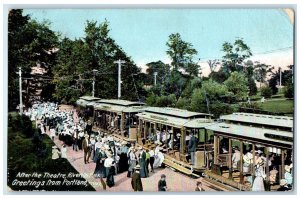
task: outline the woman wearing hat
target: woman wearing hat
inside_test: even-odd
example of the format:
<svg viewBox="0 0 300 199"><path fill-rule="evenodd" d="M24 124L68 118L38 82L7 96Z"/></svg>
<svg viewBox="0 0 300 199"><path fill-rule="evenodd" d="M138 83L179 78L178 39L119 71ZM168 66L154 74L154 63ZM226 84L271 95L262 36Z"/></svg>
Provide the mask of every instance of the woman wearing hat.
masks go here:
<svg viewBox="0 0 300 199"><path fill-rule="evenodd" d="M137 163L137 160L134 148L132 147L130 147L128 152L129 164L127 177L131 177L133 172L133 170Z"/></svg>
<svg viewBox="0 0 300 199"><path fill-rule="evenodd" d="M292 164L290 165L286 165L285 168L285 172L284 177L285 175L285 180L286 180L288 185L291 186L293 182L293 177L291 172Z"/></svg>
<svg viewBox="0 0 300 199"><path fill-rule="evenodd" d="M108 152L106 153L107 157L104 162L104 165L106 169L107 177L106 182L107 186L111 187L114 186L115 183L114 182L115 166L115 162L113 158L111 157L113 157L112 153Z"/></svg>
<svg viewBox="0 0 300 199"><path fill-rule="evenodd" d="M148 177L148 170L146 166L147 166L146 161L146 153L143 148L144 147L140 147L140 149L139 147L140 153L139 158L140 156L139 163L141 168L140 170L140 174L142 178L144 178Z"/></svg>
<svg viewBox="0 0 300 199"><path fill-rule="evenodd" d="M105 159L106 159L105 148L102 146L101 146L96 156L95 157L96 167L94 173L94 174L96 178L100 178L100 181L104 190L106 190L106 184L103 179L104 178L106 177L106 169L104 165Z"/></svg>
<svg viewBox="0 0 300 199"><path fill-rule="evenodd" d="M265 191L264 183L264 179L266 176L263 171L263 169L261 165L259 164L257 165L255 165L255 178L253 182L252 189L252 191Z"/></svg>
<svg viewBox="0 0 300 199"><path fill-rule="evenodd" d="M120 156L119 165L119 173L121 173L127 171L128 171L128 159L127 155L128 151L127 143L128 142L124 141L122 142L121 143L120 149L119 152Z"/></svg>
<svg viewBox="0 0 300 199"><path fill-rule="evenodd" d="M131 184L134 191L143 191L143 187L141 178L140 173L140 165L138 165L135 167L135 171L132 176Z"/></svg>

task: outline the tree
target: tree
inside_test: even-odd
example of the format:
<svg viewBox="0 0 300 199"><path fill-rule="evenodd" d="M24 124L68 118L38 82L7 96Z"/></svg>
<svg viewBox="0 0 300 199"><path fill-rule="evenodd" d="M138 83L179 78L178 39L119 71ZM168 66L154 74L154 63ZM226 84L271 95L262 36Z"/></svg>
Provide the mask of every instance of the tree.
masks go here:
<svg viewBox="0 0 300 199"><path fill-rule="evenodd" d="M274 68L269 65L263 64L265 63L255 62L254 68L254 72L255 78L259 83L260 81L260 88L264 82L265 84L265 81L267 74L271 72Z"/></svg>
<svg viewBox="0 0 300 199"><path fill-rule="evenodd" d="M88 54L88 50L86 44L81 39L76 39L73 41L65 37L61 42L61 47L59 52L57 56L57 63L53 69L54 73L54 78L53 82L55 85L55 91L53 95L55 99L64 103L74 103L80 96L85 94L91 92L91 81L86 81L89 77L84 75L88 72L87 68L89 63Z"/></svg>
<svg viewBox="0 0 300 199"><path fill-rule="evenodd" d="M291 65L287 67L290 69L285 71L286 74L284 75L287 79L285 83L284 94L285 97L288 98L294 98L294 78L293 73L294 65Z"/></svg>
<svg viewBox="0 0 300 199"><path fill-rule="evenodd" d="M140 70L134 63L109 35L110 30L108 21L105 20L104 22L99 24L94 21L87 21L85 29L85 38L72 40L65 38L61 41L61 49L58 54L58 62L55 67L55 76L54 81L56 85L56 89L54 95L56 98L62 100L66 103L74 103L79 96L86 95L91 95L92 91L92 81L95 76L95 96L102 98L117 98L117 82L118 66L113 62L119 59L126 61L121 67L122 73L122 93L122 99L133 100L141 100L145 94L143 87L143 77L140 73ZM94 69L98 71L94 73Z"/></svg>
<svg viewBox="0 0 300 199"><path fill-rule="evenodd" d="M284 90L284 96L287 98L294 98L294 83L293 85L292 81L289 81L286 86Z"/></svg>
<svg viewBox="0 0 300 199"><path fill-rule="evenodd" d="M254 78L254 65L252 61L250 60L249 60L244 63L244 73L246 77L248 80L248 84L249 96L256 95L257 93L257 88Z"/></svg>
<svg viewBox="0 0 300 199"><path fill-rule="evenodd" d="M281 84L282 86L286 86L290 83L288 82L291 81L293 73L293 65L291 65L287 67L289 69L287 70L282 71L282 68L280 67L275 71L270 71L271 77L268 81L269 85L269 86L272 90L272 94L275 95L278 91L278 87L280 79L280 71L281 73Z"/></svg>
<svg viewBox="0 0 300 199"><path fill-rule="evenodd" d="M155 62L151 62L146 64L147 68L148 67L146 70L147 75L147 79L144 81L149 84L154 84L154 73L157 72L157 84L163 84L163 83L166 78L168 74L169 76L170 70L170 65L168 64L166 64L161 61L157 61Z"/></svg>
<svg viewBox="0 0 300 199"><path fill-rule="evenodd" d="M183 75L181 72L172 70L168 76L166 78L163 85L162 86L162 95L166 95L173 94L178 98L182 95L182 93L186 86L188 81L188 77Z"/></svg>
<svg viewBox="0 0 300 199"><path fill-rule="evenodd" d="M280 71L278 70L279 71L272 72L271 77L268 81L269 87L270 87L272 91L272 95L273 95L277 94L278 90L278 84L280 76Z"/></svg>
<svg viewBox="0 0 300 199"><path fill-rule="evenodd" d="M232 72L230 76L224 83L227 86L228 90L229 91L233 93L237 100L241 100L247 97L248 95L248 81L244 74L236 72Z"/></svg>
<svg viewBox="0 0 300 199"><path fill-rule="evenodd" d="M168 48L167 52L166 50L167 55L169 55L172 61L171 64L174 68L172 68L176 71L179 71L179 69L182 69L191 76L198 76L199 70L199 65L195 64L193 61L193 56L197 54L197 50L192 47L194 46L190 43L183 41L179 33L175 33L177 34L170 34L169 39L166 44Z"/></svg>
<svg viewBox="0 0 300 199"><path fill-rule="evenodd" d="M176 105L175 107L178 108L182 109L189 110L190 108L191 99L189 98L185 98L181 97L177 100Z"/></svg>
<svg viewBox="0 0 300 199"><path fill-rule="evenodd" d="M220 63L218 60L208 60L207 62L209 66L211 74L212 73L214 72L216 68Z"/></svg>
<svg viewBox="0 0 300 199"><path fill-rule="evenodd" d="M122 98L129 100L138 100L140 95L139 94L142 90L142 84L140 78L135 76L140 73L140 69L135 65L131 58L127 56L120 46L118 46L114 40L109 36L110 29L109 28L109 22L106 20L99 25L94 21L88 21L85 30L86 35L84 39L88 47L89 54L91 59L89 66L90 72L92 69L96 69L99 71L96 82L95 87L95 92L96 96L104 98L117 98L117 78L118 68L114 61L120 59L125 61L125 64L122 64Z"/></svg>
<svg viewBox="0 0 300 199"><path fill-rule="evenodd" d="M8 84L9 110L15 110L16 105L19 103L18 82L18 76L16 73L20 66L22 70L23 77L30 77L31 67L38 65L46 69L47 73L43 75L51 78L52 75L51 68L55 63L55 53L52 53L51 49L57 47L59 34L53 31L49 27L50 23L46 21L40 23L36 21L31 19L29 15L23 15L23 10L19 9L13 9L9 11L8 22ZM47 82L41 82L44 88L47 84ZM28 102L28 98L24 98L25 103ZM35 90L30 91L35 93ZM27 93L28 96L30 93Z"/></svg>
<svg viewBox="0 0 300 199"><path fill-rule="evenodd" d="M226 73L230 73L236 71L241 71L243 70L243 66L242 65L243 61L253 55L252 54L252 53L249 46L242 40L244 39L238 39L232 44L228 42L223 43L222 47L222 51L226 54L223 56L222 65L222 66L226 72Z"/></svg>
<svg viewBox="0 0 300 199"><path fill-rule="evenodd" d="M191 99L191 110L193 111L204 112L208 112L212 104L213 104L220 101L224 95L229 94L228 90L226 86L227 85L217 83L217 82L210 80L206 81L204 81L201 88L198 88L194 89Z"/></svg>

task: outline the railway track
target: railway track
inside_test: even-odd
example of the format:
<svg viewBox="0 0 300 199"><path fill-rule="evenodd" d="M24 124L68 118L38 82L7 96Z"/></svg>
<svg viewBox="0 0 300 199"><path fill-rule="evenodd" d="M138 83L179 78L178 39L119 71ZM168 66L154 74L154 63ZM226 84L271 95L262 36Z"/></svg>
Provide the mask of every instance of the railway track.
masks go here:
<svg viewBox="0 0 300 199"><path fill-rule="evenodd" d="M202 181L202 183L205 183L206 185L207 186L214 190L219 191L228 191L230 192L235 191L239 191L239 190L234 188L221 183L216 181L209 178L204 178Z"/></svg>

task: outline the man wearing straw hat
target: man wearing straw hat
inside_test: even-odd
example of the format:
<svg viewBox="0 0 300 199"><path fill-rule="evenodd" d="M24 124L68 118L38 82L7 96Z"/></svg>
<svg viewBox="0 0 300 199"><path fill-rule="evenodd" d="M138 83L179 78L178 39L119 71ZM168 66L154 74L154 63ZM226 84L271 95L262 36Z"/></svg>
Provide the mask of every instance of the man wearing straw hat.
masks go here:
<svg viewBox="0 0 300 199"><path fill-rule="evenodd" d="M132 176L131 184L134 191L143 191L143 187L141 178L140 173L140 165L138 165L135 167L135 171Z"/></svg>
<svg viewBox="0 0 300 199"><path fill-rule="evenodd" d="M291 189L288 187L288 183L287 180L283 179L281 179L280 182L280 188L277 189L277 191L288 191Z"/></svg>

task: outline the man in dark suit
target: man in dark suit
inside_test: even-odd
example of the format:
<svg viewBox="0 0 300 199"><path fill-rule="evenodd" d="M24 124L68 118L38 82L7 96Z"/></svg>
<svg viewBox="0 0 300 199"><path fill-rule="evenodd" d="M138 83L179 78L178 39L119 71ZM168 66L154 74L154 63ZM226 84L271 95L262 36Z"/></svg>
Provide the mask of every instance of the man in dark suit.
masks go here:
<svg viewBox="0 0 300 199"><path fill-rule="evenodd" d="M193 166L195 163L195 153L197 145L197 141L195 136L194 133L195 132L193 132L189 141L188 146L188 152L190 153L191 157L191 162Z"/></svg>
<svg viewBox="0 0 300 199"><path fill-rule="evenodd" d="M131 184L134 191L143 191L143 187L141 178L140 173L140 165L138 165L135 167L135 171L132 176Z"/></svg>
<svg viewBox="0 0 300 199"><path fill-rule="evenodd" d="M85 164L89 163L89 159L91 154L91 143L89 139L89 134L88 136L86 133L85 138L82 142L82 148L84 152L84 162Z"/></svg>

